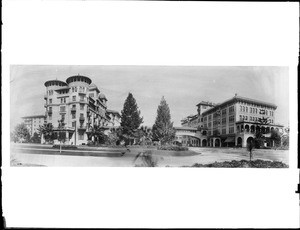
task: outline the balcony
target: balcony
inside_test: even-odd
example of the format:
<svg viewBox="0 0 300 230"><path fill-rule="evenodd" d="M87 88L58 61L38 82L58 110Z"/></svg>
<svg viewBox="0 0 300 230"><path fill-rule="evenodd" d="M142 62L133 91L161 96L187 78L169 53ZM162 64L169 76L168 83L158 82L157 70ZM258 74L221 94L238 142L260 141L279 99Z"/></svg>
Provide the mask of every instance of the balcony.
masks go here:
<svg viewBox="0 0 300 230"><path fill-rule="evenodd" d="M87 128L87 126L83 126L81 125L76 128L79 130L86 130Z"/></svg>
<svg viewBox="0 0 300 230"><path fill-rule="evenodd" d="M72 113L76 113L76 107L72 107L71 110Z"/></svg>
<svg viewBox="0 0 300 230"><path fill-rule="evenodd" d="M80 116L79 119L80 122L82 122L86 119L82 116Z"/></svg>
<svg viewBox="0 0 300 230"><path fill-rule="evenodd" d="M86 95L86 92L82 90L77 91L79 92L77 93L82 94Z"/></svg>

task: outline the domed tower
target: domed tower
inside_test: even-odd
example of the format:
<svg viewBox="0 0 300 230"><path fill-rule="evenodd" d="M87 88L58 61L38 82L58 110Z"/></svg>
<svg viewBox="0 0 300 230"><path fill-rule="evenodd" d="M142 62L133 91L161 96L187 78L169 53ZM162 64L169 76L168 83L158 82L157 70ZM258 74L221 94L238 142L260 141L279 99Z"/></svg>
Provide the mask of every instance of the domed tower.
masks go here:
<svg viewBox="0 0 300 230"><path fill-rule="evenodd" d="M92 81L89 77L79 75L69 77L66 81L68 85L69 89L69 104L68 125L71 127L75 128L75 135L72 139L74 139L74 143L78 145L78 144L82 144L87 142L87 137L86 133L87 125L86 127L87 119L88 103L88 99L89 87Z"/></svg>
<svg viewBox="0 0 300 230"><path fill-rule="evenodd" d="M105 106L106 108L107 99L105 95L106 94L100 93L98 97L99 99Z"/></svg>
<svg viewBox="0 0 300 230"><path fill-rule="evenodd" d="M60 101L58 97L60 89L61 91L62 89L66 90L62 92L67 92L67 85L65 82L58 80L49 80L44 83L44 84L46 88L46 92L44 97L45 101L46 114L46 122L51 124L52 122L53 126L57 126L58 115L59 111L59 103Z"/></svg>

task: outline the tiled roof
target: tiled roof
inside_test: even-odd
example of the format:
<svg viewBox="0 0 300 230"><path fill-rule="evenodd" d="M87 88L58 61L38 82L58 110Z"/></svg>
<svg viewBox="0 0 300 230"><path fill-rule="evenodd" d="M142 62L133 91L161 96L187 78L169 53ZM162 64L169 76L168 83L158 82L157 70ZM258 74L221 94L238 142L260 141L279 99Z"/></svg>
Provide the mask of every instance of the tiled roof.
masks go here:
<svg viewBox="0 0 300 230"><path fill-rule="evenodd" d="M278 107L275 104L258 100L244 97L238 96L236 94L236 96L221 103L214 105L216 106L203 112L203 116L204 115L217 110L218 109L219 109L227 104L234 102L236 102L241 101L250 103L259 105L268 106L273 108L275 109Z"/></svg>

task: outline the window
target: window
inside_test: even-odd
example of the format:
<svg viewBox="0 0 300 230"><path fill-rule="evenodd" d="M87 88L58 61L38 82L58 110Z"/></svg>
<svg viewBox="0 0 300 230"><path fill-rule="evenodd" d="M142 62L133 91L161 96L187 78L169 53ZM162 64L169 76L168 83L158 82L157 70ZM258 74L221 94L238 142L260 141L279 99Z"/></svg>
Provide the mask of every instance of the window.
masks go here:
<svg viewBox="0 0 300 230"><path fill-rule="evenodd" d="M61 103L66 103L66 98L61 98Z"/></svg>
<svg viewBox="0 0 300 230"><path fill-rule="evenodd" d="M240 120L242 121L243 120L243 116L241 114L240 116Z"/></svg>
<svg viewBox="0 0 300 230"><path fill-rule="evenodd" d="M222 134L226 134L226 128L225 128L223 129L222 130Z"/></svg>
<svg viewBox="0 0 300 230"><path fill-rule="evenodd" d="M234 106L230 106L229 109L229 113L233 113L234 111Z"/></svg>
<svg viewBox="0 0 300 230"><path fill-rule="evenodd" d="M77 92L77 87L73 87L75 88L75 92Z"/></svg>
<svg viewBox="0 0 300 230"><path fill-rule="evenodd" d="M243 107L241 105L240 107L240 111L242 111Z"/></svg>
<svg viewBox="0 0 300 230"><path fill-rule="evenodd" d="M80 104L80 110L84 110L84 104Z"/></svg>
<svg viewBox="0 0 300 230"><path fill-rule="evenodd" d="M211 120L212 118L212 116L210 114L208 117L208 120Z"/></svg>
<svg viewBox="0 0 300 230"><path fill-rule="evenodd" d="M72 99L74 101L76 101L76 96L73 96Z"/></svg>
<svg viewBox="0 0 300 230"><path fill-rule="evenodd" d="M61 106L60 108L60 112L65 112L66 111L66 107L65 106Z"/></svg>
<svg viewBox="0 0 300 230"><path fill-rule="evenodd" d="M246 112L248 112L248 107L246 107Z"/></svg>
<svg viewBox="0 0 300 230"><path fill-rule="evenodd" d="M216 125L217 127L218 121L213 121L213 126L215 127Z"/></svg>
<svg viewBox="0 0 300 230"><path fill-rule="evenodd" d="M226 123L226 117L222 118L222 125L225 125Z"/></svg>
<svg viewBox="0 0 300 230"><path fill-rule="evenodd" d="M84 101L84 96L80 96L80 101Z"/></svg>
<svg viewBox="0 0 300 230"><path fill-rule="evenodd" d="M47 116L49 117L49 120L52 120L52 115Z"/></svg>
<svg viewBox="0 0 300 230"><path fill-rule="evenodd" d="M235 122L234 121L234 116L230 116L229 119L229 123Z"/></svg>
<svg viewBox="0 0 300 230"><path fill-rule="evenodd" d="M223 109L222 111L222 115L225 115L226 113L226 109Z"/></svg>
<svg viewBox="0 0 300 230"><path fill-rule="evenodd" d="M76 122L72 122L72 127L75 127L76 126Z"/></svg>
<svg viewBox="0 0 300 230"><path fill-rule="evenodd" d="M94 93L90 93L89 95L90 97L94 97Z"/></svg>
<svg viewBox="0 0 300 230"><path fill-rule="evenodd" d="M52 99L49 99L49 103L52 104Z"/></svg>
<svg viewBox="0 0 300 230"><path fill-rule="evenodd" d="M63 120L64 122L65 118L65 114L62 114L61 116L61 120Z"/></svg>
<svg viewBox="0 0 300 230"><path fill-rule="evenodd" d="M232 133L234 133L234 127L229 127L229 131L230 135Z"/></svg>
<svg viewBox="0 0 300 230"><path fill-rule="evenodd" d="M81 133L79 133L79 140L84 140L84 135Z"/></svg>
<svg viewBox="0 0 300 230"><path fill-rule="evenodd" d="M76 119L76 113L72 113L72 119Z"/></svg>

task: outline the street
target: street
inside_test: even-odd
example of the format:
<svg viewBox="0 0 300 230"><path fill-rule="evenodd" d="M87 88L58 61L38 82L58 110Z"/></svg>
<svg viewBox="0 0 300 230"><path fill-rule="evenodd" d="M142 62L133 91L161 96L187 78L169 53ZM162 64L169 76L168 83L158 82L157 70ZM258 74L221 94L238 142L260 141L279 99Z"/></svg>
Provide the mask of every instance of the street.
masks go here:
<svg viewBox="0 0 300 230"><path fill-rule="evenodd" d="M66 167L70 166L83 167L132 167L142 163L140 159L134 162L135 157L141 152L148 149L133 147L128 151L124 148L91 148L91 150L82 149L74 150L62 150L61 154L58 149L53 149L50 145L13 144L11 148L11 157L16 164L16 162L24 166L52 166ZM182 154L178 156L171 151L158 151L154 149L149 149L152 153L153 157L157 162L157 167L174 166L172 167L191 166L196 163L200 163L205 164L209 163L236 160L249 160L249 152L244 148L212 148L190 147L187 155ZM272 150L254 149L254 160L256 159L276 161L281 161L284 163L289 164L289 150ZM122 152L126 153L122 156Z"/></svg>

